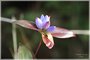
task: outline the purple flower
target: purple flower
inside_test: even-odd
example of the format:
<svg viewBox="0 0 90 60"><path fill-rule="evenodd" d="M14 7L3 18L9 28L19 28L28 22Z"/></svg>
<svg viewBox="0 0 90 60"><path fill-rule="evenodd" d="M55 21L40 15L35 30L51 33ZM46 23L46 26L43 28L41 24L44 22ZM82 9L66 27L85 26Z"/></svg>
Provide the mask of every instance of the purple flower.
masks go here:
<svg viewBox="0 0 90 60"><path fill-rule="evenodd" d="M47 16L41 15L41 16L39 19L38 16L35 20L35 24L30 22L26 20L21 20L17 21L17 25L18 24L26 28L32 29L37 31L41 33L43 42L44 42L49 49L50 49L54 46L54 42L53 38L54 37L59 38L69 38L75 36L73 32L63 28L61 28L54 26L50 26L50 16L46 15ZM53 36L53 37L52 37L52 36Z"/></svg>
<svg viewBox="0 0 90 60"><path fill-rule="evenodd" d="M35 20L37 28L43 30L47 30L45 31L49 32L52 31L50 32L55 31L53 30L57 27L55 26L50 26L50 18L47 14L46 16L42 15L41 16L40 18L36 18L36 22Z"/></svg>
<svg viewBox="0 0 90 60"><path fill-rule="evenodd" d="M43 15L42 14L40 18L37 17L35 22L37 27L40 29L45 29L49 28L50 24L50 18L47 14L46 16Z"/></svg>

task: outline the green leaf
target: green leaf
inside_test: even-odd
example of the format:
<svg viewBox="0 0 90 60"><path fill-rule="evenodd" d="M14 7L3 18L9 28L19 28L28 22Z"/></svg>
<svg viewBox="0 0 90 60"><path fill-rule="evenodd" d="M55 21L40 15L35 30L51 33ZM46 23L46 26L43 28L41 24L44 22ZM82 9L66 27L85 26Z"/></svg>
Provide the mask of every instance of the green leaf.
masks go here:
<svg viewBox="0 0 90 60"><path fill-rule="evenodd" d="M31 51L23 45L20 45L18 49L17 55L16 53L14 57L16 57L18 59L30 59L31 60L33 57Z"/></svg>

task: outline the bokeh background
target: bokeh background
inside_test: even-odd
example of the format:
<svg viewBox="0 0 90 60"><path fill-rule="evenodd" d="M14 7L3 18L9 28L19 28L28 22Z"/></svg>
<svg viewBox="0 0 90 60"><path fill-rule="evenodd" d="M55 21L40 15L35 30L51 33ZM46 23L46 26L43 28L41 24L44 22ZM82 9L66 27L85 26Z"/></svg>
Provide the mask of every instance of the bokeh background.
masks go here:
<svg viewBox="0 0 90 60"><path fill-rule="evenodd" d="M41 14L47 15L51 16L51 24L55 25L59 27L61 27L72 30L89 30L89 2L87 1L2 1L1 4L1 17L10 18L10 20L12 16L15 16L17 20L22 19L24 19L30 21L35 21L36 16L37 17L40 17ZM87 35L76 35L76 37L74 37L66 39L62 39L54 38L55 45L52 49L48 49L45 45L43 42L36 56L36 58L40 59L44 58L42 59L88 59L89 57L89 36ZM17 30L18 44L18 46L20 42L21 43L25 45L25 44L28 45L28 49L29 47L32 53L33 54L34 54L40 41L41 40L42 40L40 33L39 33L35 31L18 26L17 25ZM1 42L1 58L3 59L7 58L11 59L13 58L12 55L13 50L12 33L12 25L10 23L2 22L1 27L1 33L2 37ZM28 44L29 42L29 46Z"/></svg>

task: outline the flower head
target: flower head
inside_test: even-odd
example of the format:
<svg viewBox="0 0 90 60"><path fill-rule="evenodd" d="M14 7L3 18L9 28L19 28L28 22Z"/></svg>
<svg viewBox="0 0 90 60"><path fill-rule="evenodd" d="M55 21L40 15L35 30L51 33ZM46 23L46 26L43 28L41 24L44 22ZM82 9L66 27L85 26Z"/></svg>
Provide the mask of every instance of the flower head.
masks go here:
<svg viewBox="0 0 90 60"><path fill-rule="evenodd" d="M43 15L42 14L40 18L37 17L35 22L37 27L40 29L45 29L49 28L50 24L50 18L47 14L46 16Z"/></svg>
<svg viewBox="0 0 90 60"><path fill-rule="evenodd" d="M40 18L37 17L35 22L38 29L39 30L43 32L43 33L47 32L51 32L55 30L54 29L57 27L55 26L50 26L50 18L47 14L46 16L42 15L41 16Z"/></svg>
<svg viewBox="0 0 90 60"><path fill-rule="evenodd" d="M72 31L66 30L68 29L61 28L54 26L50 26L50 16L47 15L45 16L42 14L40 18L37 17L35 20L35 23L32 23L25 20L20 20L16 23L24 27L35 30L41 33L43 42L44 42L46 46L50 49L54 46L54 42L53 37L60 38L69 38L75 36Z"/></svg>

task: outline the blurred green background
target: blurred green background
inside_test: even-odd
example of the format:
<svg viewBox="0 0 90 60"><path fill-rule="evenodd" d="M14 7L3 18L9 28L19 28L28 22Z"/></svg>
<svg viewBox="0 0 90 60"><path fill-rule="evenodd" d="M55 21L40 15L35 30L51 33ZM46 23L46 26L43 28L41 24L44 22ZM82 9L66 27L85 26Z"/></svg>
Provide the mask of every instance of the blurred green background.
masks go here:
<svg viewBox="0 0 90 60"><path fill-rule="evenodd" d="M66 28L72 30L89 30L89 2L87 1L2 1L1 4L1 17L10 18L13 16L15 16L17 20L22 19L23 19L31 21L35 21L36 16L37 17L40 17L41 14L47 15L51 16L51 24L56 25L56 26ZM42 59L40 58L47 59L45 58L50 59L72 59L70 58L77 59L83 59L87 58L88 60L89 56L89 36L87 35L76 35L76 37L74 37L66 39L62 39L54 38L55 46L51 49L50 50L46 47L44 43L42 43L42 46L40 48L36 57L37 58ZM2 30L1 33L2 37L1 56L3 59L6 58L12 58L11 51L13 46L12 37L12 25L10 23L2 22L1 26ZM22 42L24 36L25 38L24 42L25 41L27 40L29 44L30 45L29 47L32 51L33 55L34 54L40 41L41 40L42 40L40 33L39 33L35 31L18 26L17 25L17 30L18 44L20 43L24 43ZM27 44L27 42L25 43L23 44Z"/></svg>

